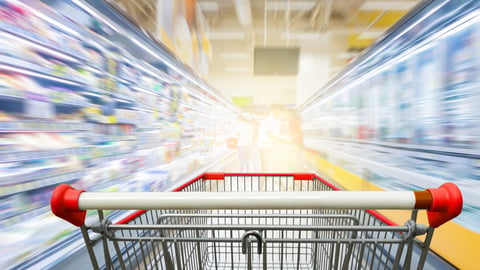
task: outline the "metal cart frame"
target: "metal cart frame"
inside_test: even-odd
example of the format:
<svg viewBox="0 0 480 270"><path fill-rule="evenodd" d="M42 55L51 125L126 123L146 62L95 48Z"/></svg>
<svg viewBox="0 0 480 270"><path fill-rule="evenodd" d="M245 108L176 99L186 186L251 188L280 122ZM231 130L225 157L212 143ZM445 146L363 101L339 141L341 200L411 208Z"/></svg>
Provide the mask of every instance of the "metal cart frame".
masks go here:
<svg viewBox="0 0 480 270"><path fill-rule="evenodd" d="M447 183L438 188L419 191L341 191L315 174L306 173L288 174L244 174L206 173L173 190L177 192L126 193L86 192L64 185L57 187L52 196L52 210L54 214L80 227L94 268L119 269L406 269L414 268L422 270L435 228L460 214L462 207L462 197L457 185ZM403 225L397 225L376 212L368 209L413 209L411 218ZM140 210L113 224L105 215L104 210L126 210ZM86 210L98 210L99 222L91 226L85 226ZM427 209L429 226L416 223L417 209ZM103 248L103 261L98 251L100 243ZM425 235L423 241L416 239L420 235Z"/></svg>

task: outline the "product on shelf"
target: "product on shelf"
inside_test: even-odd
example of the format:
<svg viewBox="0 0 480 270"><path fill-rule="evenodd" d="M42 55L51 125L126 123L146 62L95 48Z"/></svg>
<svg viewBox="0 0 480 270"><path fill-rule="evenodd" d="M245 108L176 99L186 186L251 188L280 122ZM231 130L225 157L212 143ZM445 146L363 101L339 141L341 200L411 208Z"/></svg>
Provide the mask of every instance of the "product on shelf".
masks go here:
<svg viewBox="0 0 480 270"><path fill-rule="evenodd" d="M155 68L152 64L133 56L117 43L110 41L113 28L94 33L70 19L64 19L46 6L34 0L24 2L0 1L0 62L3 67L0 71L0 179L0 229L0 269L12 267L44 252L51 247L74 236L70 227L50 215L48 205L52 188L63 182L79 188L95 191L107 190L160 191L167 185L206 163L217 149L208 149L219 138L210 120L204 121L205 115L221 118L221 113L211 112L206 104L199 102L199 98L212 99L199 90L196 96L189 95L184 77L171 78L166 71ZM204 132L197 132L197 125L204 128ZM205 105L199 109L197 103ZM196 155L200 150L206 153ZM52 20L58 23L52 26Z"/></svg>

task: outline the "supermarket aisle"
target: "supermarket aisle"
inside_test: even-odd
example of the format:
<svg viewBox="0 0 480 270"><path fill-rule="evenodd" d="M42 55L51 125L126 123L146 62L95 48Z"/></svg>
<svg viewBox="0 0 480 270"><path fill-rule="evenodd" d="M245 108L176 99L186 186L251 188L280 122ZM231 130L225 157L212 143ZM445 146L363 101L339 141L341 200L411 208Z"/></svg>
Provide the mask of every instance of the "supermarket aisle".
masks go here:
<svg viewBox="0 0 480 270"><path fill-rule="evenodd" d="M61 182L90 191L156 191L199 170L230 172L243 172L235 150L226 149L225 141L231 134L231 120L239 112L174 57L161 49L147 37L99 1L25 1L7 1L0 8L4 15L0 25L0 152L1 156L0 219L0 268L44 268L34 264L40 261L64 260L79 237L76 230L52 215L48 206L52 189ZM261 137L248 173L273 173L306 172L313 166L347 189L375 190L379 189L398 190L435 187L447 181L455 181L464 191L464 213L444 229L437 231L432 248L463 269L477 269L471 263L477 257L480 227L479 181L480 177L478 87L480 39L478 13L479 1L431 1L437 13L425 19L420 12L412 22L405 22L403 38L385 39L364 56L373 58L356 62L349 76L336 79L304 106L302 123L306 136L305 146L313 152L307 161L299 147L285 140L285 126L269 121L286 116L277 111L266 117L266 127L278 137L270 142ZM71 269L88 263L88 256L71 256L56 269ZM85 10L83 2L98 5L93 12ZM221 158L227 156L228 162L209 167ZM47 2L53 5L60 2L62 9L45 6ZM403 41L393 47L390 40Z"/></svg>
<svg viewBox="0 0 480 270"><path fill-rule="evenodd" d="M51 194L56 185L65 184L84 190L107 191L157 191L169 184L198 170L203 170L230 153L223 143L229 131L227 126L236 110L231 103L220 96L173 55L165 50L107 5L105 1L54 1L24 0L20 1L0 1L0 37L0 212L0 269L47 269L68 257L81 237L75 228L54 216L50 208ZM84 265L88 259L72 267L62 269L74 269Z"/></svg>
<svg viewBox="0 0 480 270"><path fill-rule="evenodd" d="M263 167L262 172L268 173L299 172L305 171L305 164L302 157L302 150L297 145L289 143L280 143L274 145L268 149L264 149L264 152L262 154Z"/></svg>
<svg viewBox="0 0 480 270"><path fill-rule="evenodd" d="M246 173L277 173L300 172L305 172L309 170L310 166L304 159L303 150L297 146L292 144L277 144L269 149L262 149L263 152L258 151L258 158L255 158L253 169L244 172ZM241 172L241 167L238 159L238 155L235 154L235 157L233 158L231 163L223 167L217 167L215 171L232 172Z"/></svg>
<svg viewBox="0 0 480 270"><path fill-rule="evenodd" d="M239 117L235 125L236 129L235 136L237 143L235 150L238 157L237 162L239 163L233 171L237 172L256 173L254 172L273 173L300 172L305 170L303 155L303 132L301 129L300 119L296 111L283 105L275 104L264 109L263 113L244 113Z"/></svg>

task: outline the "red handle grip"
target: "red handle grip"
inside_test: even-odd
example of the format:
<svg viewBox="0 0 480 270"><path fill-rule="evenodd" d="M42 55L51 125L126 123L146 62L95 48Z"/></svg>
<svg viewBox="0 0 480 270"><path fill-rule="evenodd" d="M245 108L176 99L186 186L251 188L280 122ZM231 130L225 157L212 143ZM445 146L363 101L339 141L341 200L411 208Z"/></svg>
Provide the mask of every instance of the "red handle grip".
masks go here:
<svg viewBox="0 0 480 270"><path fill-rule="evenodd" d="M66 184L61 184L55 188L52 194L51 199L51 209L54 214L59 217L69 222L74 225L79 227L84 225L85 220L86 216L86 212L84 209L83 211L78 209L78 199L80 195L85 190L77 190Z"/></svg>
<svg viewBox="0 0 480 270"><path fill-rule="evenodd" d="M463 205L463 200L461 192L459 188L455 184L451 183L446 183L437 188L431 189L426 189L431 193L433 201L430 207L427 211L428 220L431 227L436 228L459 215L461 213Z"/></svg>

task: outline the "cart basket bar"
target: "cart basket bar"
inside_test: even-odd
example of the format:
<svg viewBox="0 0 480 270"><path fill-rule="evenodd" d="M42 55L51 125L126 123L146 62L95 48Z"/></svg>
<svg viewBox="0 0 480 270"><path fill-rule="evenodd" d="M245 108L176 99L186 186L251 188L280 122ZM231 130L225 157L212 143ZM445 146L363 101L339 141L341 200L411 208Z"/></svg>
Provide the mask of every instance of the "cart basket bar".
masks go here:
<svg viewBox="0 0 480 270"><path fill-rule="evenodd" d="M175 209L310 209L426 209L430 226L435 228L459 215L462 209L463 199L459 189L454 183L446 183L437 188L433 188L422 191L338 191L304 192L112 192L86 192L82 190L77 190L65 184L59 185L52 194L51 203L52 213L76 226L83 226L87 210ZM220 180L220 174L216 174L213 179ZM204 179L208 177L198 177L194 180ZM304 176L308 174L300 174Z"/></svg>

